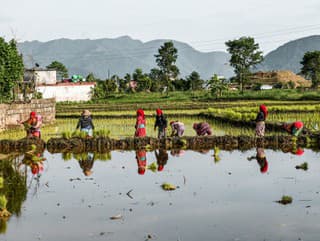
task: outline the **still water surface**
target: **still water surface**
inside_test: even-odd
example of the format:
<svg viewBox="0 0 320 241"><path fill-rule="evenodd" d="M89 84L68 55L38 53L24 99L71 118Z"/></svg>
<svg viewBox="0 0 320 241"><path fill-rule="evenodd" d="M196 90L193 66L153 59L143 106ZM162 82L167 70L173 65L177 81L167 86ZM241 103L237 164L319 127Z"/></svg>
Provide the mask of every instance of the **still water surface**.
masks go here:
<svg viewBox="0 0 320 241"><path fill-rule="evenodd" d="M212 150L206 153L187 151L179 155L168 152L169 158L162 171L145 170L144 175L139 175L135 152L111 152L111 159L107 161L95 160L91 169L91 175L85 176L78 159L72 158L67 161L63 160L62 155L45 152L44 170L38 179L27 168L27 181L28 191L26 199L23 203L20 216L13 215L8 221L6 232L0 235L0 240L46 240L50 241L125 240L177 240L181 241L208 240L253 240L308 240L313 241L320 240L319 230L320 226L320 153L305 149L301 156L272 150L265 150L268 166L263 174L256 159L249 161L247 157L256 156L256 149L246 151L220 151L220 161L215 163ZM275 202L284 195L293 196L293 203L285 206ZM173 191L163 191L160 185L166 181L179 187ZM154 152L147 152L146 157L147 165L157 161ZM298 170L294 167L306 160L310 166L308 171ZM122 218L112 220L113 215Z"/></svg>

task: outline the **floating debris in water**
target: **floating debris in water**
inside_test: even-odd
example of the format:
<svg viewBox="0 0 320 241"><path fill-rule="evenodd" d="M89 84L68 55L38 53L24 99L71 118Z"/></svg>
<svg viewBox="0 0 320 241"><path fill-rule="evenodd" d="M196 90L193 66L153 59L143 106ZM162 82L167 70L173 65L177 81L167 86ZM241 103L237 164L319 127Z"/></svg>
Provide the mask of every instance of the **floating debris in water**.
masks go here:
<svg viewBox="0 0 320 241"><path fill-rule="evenodd" d="M131 197L131 192L134 190L133 189L129 190L126 194L129 198L133 199L132 195Z"/></svg>
<svg viewBox="0 0 320 241"><path fill-rule="evenodd" d="M162 186L163 190L170 191L177 189L176 188L176 186L172 184L166 183L164 183L160 186Z"/></svg>
<svg viewBox="0 0 320 241"><path fill-rule="evenodd" d="M122 219L123 216L120 214L110 217L111 220L115 220Z"/></svg>
<svg viewBox="0 0 320 241"><path fill-rule="evenodd" d="M78 177L79 178L70 178L69 181L73 181L78 180L78 181L82 180Z"/></svg>

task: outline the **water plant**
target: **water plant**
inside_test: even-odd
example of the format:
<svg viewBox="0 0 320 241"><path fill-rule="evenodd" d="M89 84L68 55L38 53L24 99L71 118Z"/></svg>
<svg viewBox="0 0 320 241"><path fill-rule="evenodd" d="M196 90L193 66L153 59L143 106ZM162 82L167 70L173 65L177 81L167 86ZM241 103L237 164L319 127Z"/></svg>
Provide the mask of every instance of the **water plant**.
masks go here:
<svg viewBox="0 0 320 241"><path fill-rule="evenodd" d="M157 170L157 166L156 162L151 163L150 165L148 165L147 169L153 171L151 172L156 172Z"/></svg>
<svg viewBox="0 0 320 241"><path fill-rule="evenodd" d="M163 190L167 191L171 191L176 189L176 186L172 184L168 183L164 183L160 186L164 189Z"/></svg>
<svg viewBox="0 0 320 241"><path fill-rule="evenodd" d="M213 153L214 161L215 163L219 162L221 159L219 155L220 151L219 147L215 146L214 149L214 155Z"/></svg>
<svg viewBox="0 0 320 241"><path fill-rule="evenodd" d="M0 218L4 217L2 218L10 217L11 215L11 214L7 209L7 203L8 203L7 199L5 195L0 195Z"/></svg>
<svg viewBox="0 0 320 241"><path fill-rule="evenodd" d="M284 205L291 204L293 200L293 198L291 196L283 195L280 201L279 199L277 202Z"/></svg>
<svg viewBox="0 0 320 241"><path fill-rule="evenodd" d="M301 169L307 171L308 169L308 164L309 163L305 162L301 164L296 166L295 168L297 169Z"/></svg>

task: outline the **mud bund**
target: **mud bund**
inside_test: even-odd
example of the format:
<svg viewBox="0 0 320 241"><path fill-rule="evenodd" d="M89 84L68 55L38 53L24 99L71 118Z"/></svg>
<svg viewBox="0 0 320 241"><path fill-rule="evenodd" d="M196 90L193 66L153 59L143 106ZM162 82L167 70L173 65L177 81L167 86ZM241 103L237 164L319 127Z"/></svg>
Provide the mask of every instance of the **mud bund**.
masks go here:
<svg viewBox="0 0 320 241"><path fill-rule="evenodd" d="M62 138L54 138L50 139L46 142L40 139L32 138L27 138L19 140L0 140L0 153L21 152L28 150L31 145L35 145L39 149L46 149L51 153L56 153L73 152L71 153L94 152L104 153L114 150L137 150L141 149L152 150L161 148L166 149L204 150L208 150L217 147L222 150L247 150L256 147L262 147L270 149L280 149L286 152L299 147L304 148L319 149L320 143L320 135L318 134L296 137L288 136L267 136L262 138L258 138L247 136L215 136L193 137L184 137L180 138L176 137L172 137L163 139L159 139L151 137L135 138L117 139L105 138L101 137L89 139L85 139L77 137L68 139Z"/></svg>

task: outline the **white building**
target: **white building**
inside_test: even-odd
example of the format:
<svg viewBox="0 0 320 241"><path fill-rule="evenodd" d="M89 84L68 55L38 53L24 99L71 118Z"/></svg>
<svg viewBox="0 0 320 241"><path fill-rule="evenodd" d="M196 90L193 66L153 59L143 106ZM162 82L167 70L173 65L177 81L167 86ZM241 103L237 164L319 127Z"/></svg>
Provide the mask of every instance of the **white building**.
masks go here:
<svg viewBox="0 0 320 241"><path fill-rule="evenodd" d="M55 98L57 102L68 101L87 101L91 99L92 95L92 90L95 86L95 83L91 82L75 82L77 83L69 82L57 82L56 75L56 70L51 70L36 68L32 68L34 69L29 69L25 70L24 77L24 81L33 81L35 84L36 91L42 94L42 98L46 99L49 98Z"/></svg>
<svg viewBox="0 0 320 241"><path fill-rule="evenodd" d="M24 81L34 81L35 85L52 84L56 84L57 82L56 70L51 70L36 68L32 68L34 69L26 69L24 73Z"/></svg>
<svg viewBox="0 0 320 241"><path fill-rule="evenodd" d="M59 83L52 85L41 85L36 87L36 90L41 93L43 98L55 98L57 102L68 101L87 101L91 99L92 95L92 90L95 86L95 82L83 82L73 83L69 82L71 83Z"/></svg>

